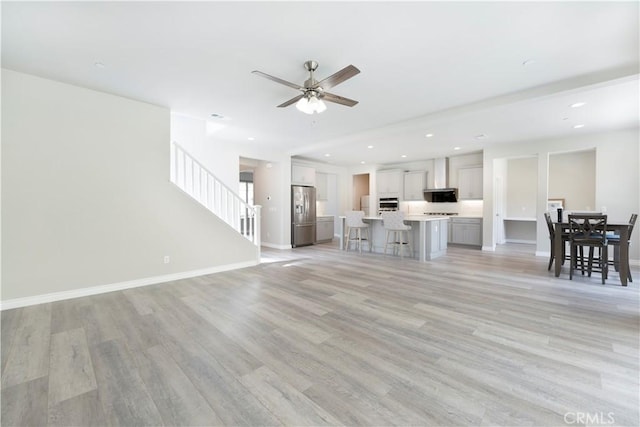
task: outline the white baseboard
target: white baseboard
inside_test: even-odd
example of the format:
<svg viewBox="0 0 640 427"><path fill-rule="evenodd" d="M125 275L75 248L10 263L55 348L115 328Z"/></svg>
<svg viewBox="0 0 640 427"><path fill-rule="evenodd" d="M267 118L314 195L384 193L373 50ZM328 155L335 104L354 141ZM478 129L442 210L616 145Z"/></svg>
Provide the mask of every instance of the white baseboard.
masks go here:
<svg viewBox="0 0 640 427"><path fill-rule="evenodd" d="M261 245L269 248L285 250L286 249L292 249L292 247L289 243L289 245L279 245L271 243L263 242L262 241Z"/></svg>
<svg viewBox="0 0 640 427"><path fill-rule="evenodd" d="M495 252L495 245L491 245L493 246L482 246L482 251L488 251Z"/></svg>
<svg viewBox="0 0 640 427"><path fill-rule="evenodd" d="M506 243L510 243L527 244L536 244L536 241L534 240L515 239L505 239Z"/></svg>
<svg viewBox="0 0 640 427"><path fill-rule="evenodd" d="M28 297L18 298L0 301L0 311L16 308L58 301L88 296L128 289L162 283L237 269L258 265L259 261L248 261L244 262L224 265L208 268L145 278L111 284L89 287L66 291L50 293Z"/></svg>

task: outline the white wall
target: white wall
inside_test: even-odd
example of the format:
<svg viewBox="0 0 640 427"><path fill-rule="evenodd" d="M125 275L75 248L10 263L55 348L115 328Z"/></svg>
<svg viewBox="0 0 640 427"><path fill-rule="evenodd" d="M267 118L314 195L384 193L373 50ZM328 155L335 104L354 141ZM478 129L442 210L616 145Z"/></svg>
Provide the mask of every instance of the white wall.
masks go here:
<svg viewBox="0 0 640 427"><path fill-rule="evenodd" d="M510 218L520 218L525 217L532 218L536 218L536 204L538 181L537 172L537 167L538 159L534 157L528 158L508 159L507 164L506 197L506 216Z"/></svg>
<svg viewBox="0 0 640 427"><path fill-rule="evenodd" d="M564 209L569 210L580 210L585 211L600 210L602 207L595 206L596 172L596 156L595 150L589 150L587 151L551 154L549 157L549 199L564 199Z"/></svg>
<svg viewBox="0 0 640 427"><path fill-rule="evenodd" d="M207 130L208 126L207 121L193 118L173 113L171 117L171 141L177 143L192 156L205 166L208 170L228 187L237 193L239 178L239 161L240 157L238 149L230 144L226 144L217 140L215 134Z"/></svg>
<svg viewBox="0 0 640 427"><path fill-rule="evenodd" d="M543 217L548 197L549 154L596 149L595 206L600 207L605 206L611 220L628 221L630 214L640 212L640 179L639 166L640 162L639 133L636 129L542 140L515 144L500 144L487 147L484 152L484 218L494 217L494 160L516 157L538 156L538 183L536 195L536 207L537 228L536 232L537 252L541 254L549 251L548 231ZM492 251L495 247L493 221L483 221L483 249ZM640 233L634 233L630 254L631 259L636 261L640 259Z"/></svg>
<svg viewBox="0 0 640 427"><path fill-rule="evenodd" d="M2 77L2 301L75 290L237 264L256 263L258 251L252 244L187 196L169 181L170 113L164 108L3 69ZM162 263L165 255L172 257L169 264Z"/></svg>
<svg viewBox="0 0 640 427"><path fill-rule="evenodd" d="M282 249L291 248L291 216L290 212L291 200L291 165L289 157L282 157L269 161L259 161L254 170L254 196L255 204L262 206L261 215L261 239L264 246Z"/></svg>

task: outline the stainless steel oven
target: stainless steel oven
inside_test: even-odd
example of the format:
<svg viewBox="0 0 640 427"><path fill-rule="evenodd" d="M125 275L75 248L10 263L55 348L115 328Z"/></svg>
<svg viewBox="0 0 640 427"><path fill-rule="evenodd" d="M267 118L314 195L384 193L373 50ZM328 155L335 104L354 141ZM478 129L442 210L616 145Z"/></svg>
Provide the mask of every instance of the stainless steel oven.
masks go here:
<svg viewBox="0 0 640 427"><path fill-rule="evenodd" d="M395 211L399 210L399 203L398 198L379 198L378 207L378 215L381 215L382 212L389 211Z"/></svg>

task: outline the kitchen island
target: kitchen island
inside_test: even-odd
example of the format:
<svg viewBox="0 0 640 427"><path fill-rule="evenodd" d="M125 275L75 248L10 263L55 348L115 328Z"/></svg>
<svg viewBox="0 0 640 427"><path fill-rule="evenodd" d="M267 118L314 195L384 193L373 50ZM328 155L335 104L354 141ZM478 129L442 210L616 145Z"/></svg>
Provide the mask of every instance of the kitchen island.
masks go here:
<svg viewBox="0 0 640 427"><path fill-rule="evenodd" d="M410 230L414 257L422 262L434 259L446 254L448 237L448 230L449 216L417 215L406 215L404 221L413 228ZM381 216L369 216L362 219L366 222L370 224L372 251L378 253L384 253L386 234ZM345 227L345 216L340 216L340 248L344 251Z"/></svg>

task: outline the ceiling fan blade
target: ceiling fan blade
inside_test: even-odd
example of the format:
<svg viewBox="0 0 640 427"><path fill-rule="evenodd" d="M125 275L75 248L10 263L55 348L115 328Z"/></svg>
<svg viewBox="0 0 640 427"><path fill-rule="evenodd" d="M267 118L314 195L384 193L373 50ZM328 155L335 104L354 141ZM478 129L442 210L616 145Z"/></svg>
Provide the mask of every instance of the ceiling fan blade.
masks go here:
<svg viewBox="0 0 640 427"><path fill-rule="evenodd" d="M255 69L252 73L271 80L298 90L304 90L304 88L297 84L292 83L284 80L256 70Z"/></svg>
<svg viewBox="0 0 640 427"><path fill-rule="evenodd" d="M297 102L299 100L305 95L303 94L301 94L277 106L278 107L286 107Z"/></svg>
<svg viewBox="0 0 640 427"><path fill-rule="evenodd" d="M323 92L320 96L323 100L343 105L351 107L355 106L359 102L354 100L340 96L325 92Z"/></svg>
<svg viewBox="0 0 640 427"><path fill-rule="evenodd" d="M324 90L329 89L360 73L359 69L352 65L350 65L319 82L314 85L313 88L317 88L320 87Z"/></svg>

